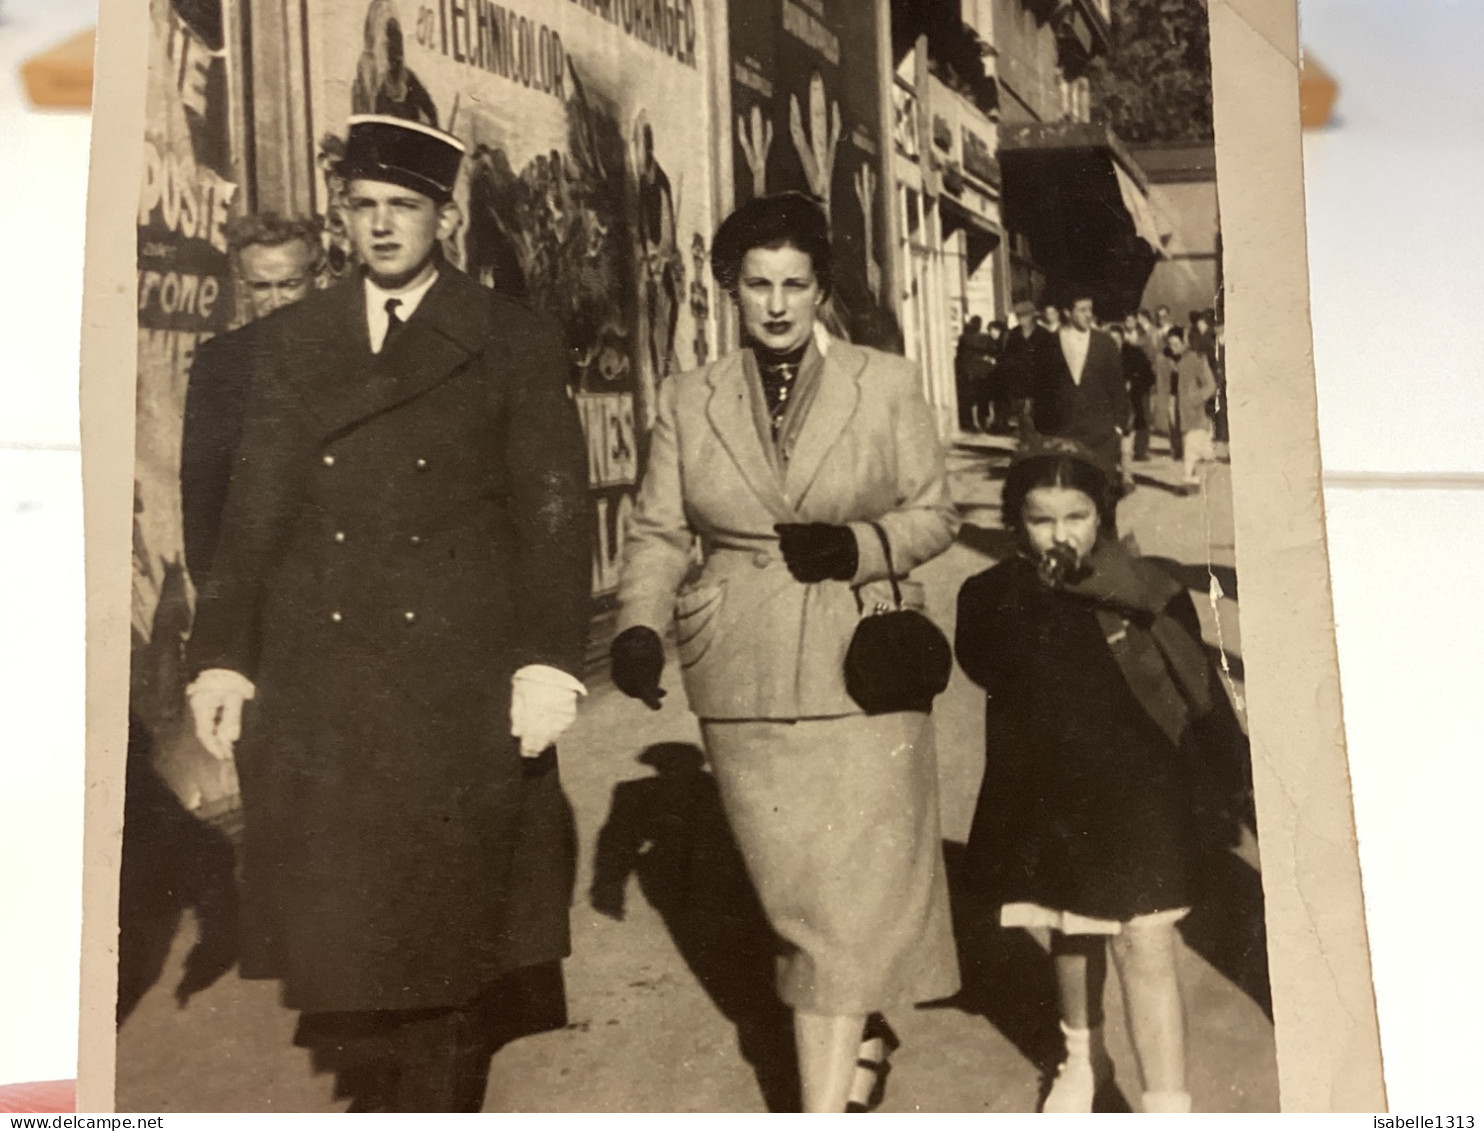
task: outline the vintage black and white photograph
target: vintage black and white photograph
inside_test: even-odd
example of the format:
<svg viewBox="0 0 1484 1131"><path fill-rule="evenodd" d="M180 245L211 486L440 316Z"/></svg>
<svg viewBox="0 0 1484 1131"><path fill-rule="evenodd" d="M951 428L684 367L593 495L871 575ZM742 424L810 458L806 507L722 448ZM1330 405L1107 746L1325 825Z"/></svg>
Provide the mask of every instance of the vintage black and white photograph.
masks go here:
<svg viewBox="0 0 1484 1131"><path fill-rule="evenodd" d="M117 913L114 1103L146 1112L1273 1112L1281 1107L1259 810L1254 794L1232 471L1251 452L1230 402L1222 235L1208 2L1190 0L139 0L149 44L137 218L137 359L128 724Z"/></svg>

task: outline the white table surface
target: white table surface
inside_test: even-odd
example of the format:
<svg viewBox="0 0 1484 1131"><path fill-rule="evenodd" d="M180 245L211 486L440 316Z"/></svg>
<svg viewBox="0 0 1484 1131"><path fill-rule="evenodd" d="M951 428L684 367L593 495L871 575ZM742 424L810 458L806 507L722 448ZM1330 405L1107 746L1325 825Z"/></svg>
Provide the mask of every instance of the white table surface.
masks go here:
<svg viewBox="0 0 1484 1131"><path fill-rule="evenodd" d="M1477 946L1480 770L1484 614L1475 592L1484 554L1484 385L1475 374L1484 355L1484 230L1475 201L1484 182L1484 83L1474 57L1484 29L1484 3L1467 0L1306 0L1304 40L1342 81L1341 127L1307 137L1313 311L1334 592L1357 820L1391 1107L1398 1112L1469 1110L1481 1097L1477 1033L1484 997ZM82 821L83 581L76 386L88 117L27 111L14 73L17 62L94 20L88 0L0 0L0 216L7 218L0 286L0 551L0 1083L74 1075Z"/></svg>

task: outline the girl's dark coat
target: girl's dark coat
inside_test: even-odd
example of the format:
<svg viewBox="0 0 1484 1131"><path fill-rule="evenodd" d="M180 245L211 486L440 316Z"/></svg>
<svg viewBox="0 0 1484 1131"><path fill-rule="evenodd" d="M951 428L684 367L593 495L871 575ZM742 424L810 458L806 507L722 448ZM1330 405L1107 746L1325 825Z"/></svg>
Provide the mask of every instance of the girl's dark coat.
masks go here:
<svg viewBox="0 0 1484 1131"><path fill-rule="evenodd" d="M997 903L1026 901L1091 917L1125 921L1136 915L1189 905L1194 897L1193 871L1198 843L1197 807L1220 773L1206 749L1207 719L1177 747L1144 711L1128 685L1091 604L1049 591L1037 581L1032 563L1018 556L968 580L959 595L955 651L966 673L987 692L985 775L968 846L968 868L975 887ZM1173 618L1199 641L1201 631L1189 593L1182 588L1160 616ZM1139 569L1158 569L1151 562L1137 561Z"/></svg>

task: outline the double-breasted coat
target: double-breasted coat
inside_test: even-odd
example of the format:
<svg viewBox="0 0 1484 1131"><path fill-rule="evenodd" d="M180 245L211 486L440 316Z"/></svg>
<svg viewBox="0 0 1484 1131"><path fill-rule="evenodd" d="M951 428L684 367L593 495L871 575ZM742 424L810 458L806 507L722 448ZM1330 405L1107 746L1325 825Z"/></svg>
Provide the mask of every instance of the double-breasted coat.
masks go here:
<svg viewBox="0 0 1484 1131"><path fill-rule="evenodd" d="M310 1011L428 1008L463 1004L505 972L566 955L574 854L570 811L560 789L553 752L527 762L510 735L510 675L529 663L579 672L590 578L584 445L565 381L568 359L557 324L444 266L419 307L379 355L370 350L363 286L358 281L308 297L264 326L220 537L188 647L192 669L235 669L256 684L236 753L245 813L243 974L284 980L286 1005Z"/></svg>
<svg viewBox="0 0 1484 1131"><path fill-rule="evenodd" d="M791 456L782 468L760 429L740 351L673 379L661 391L646 475L626 540L618 630L642 624L662 633L674 617L687 694L693 711L703 719L788 719L859 714L844 685L844 658L865 602L890 601L885 554L869 522L877 520L888 535L895 570L900 577L950 546L959 521L947 488L943 454L912 363L892 355L831 339L814 396ZM775 524L802 522L847 524L855 536L860 564L852 581L802 585L791 576L781 556ZM921 589L909 581L903 595L920 603ZM691 552L694 538L700 539L700 563Z"/></svg>

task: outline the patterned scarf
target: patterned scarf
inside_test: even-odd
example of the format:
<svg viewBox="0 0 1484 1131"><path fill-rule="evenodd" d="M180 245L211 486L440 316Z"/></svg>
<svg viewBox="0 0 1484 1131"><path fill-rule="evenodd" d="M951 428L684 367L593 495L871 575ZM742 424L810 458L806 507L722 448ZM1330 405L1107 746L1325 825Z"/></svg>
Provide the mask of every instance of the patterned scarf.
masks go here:
<svg viewBox="0 0 1484 1131"><path fill-rule="evenodd" d="M776 443L809 342L807 340L794 350L779 355L755 346L755 354L766 403L773 438Z"/></svg>

